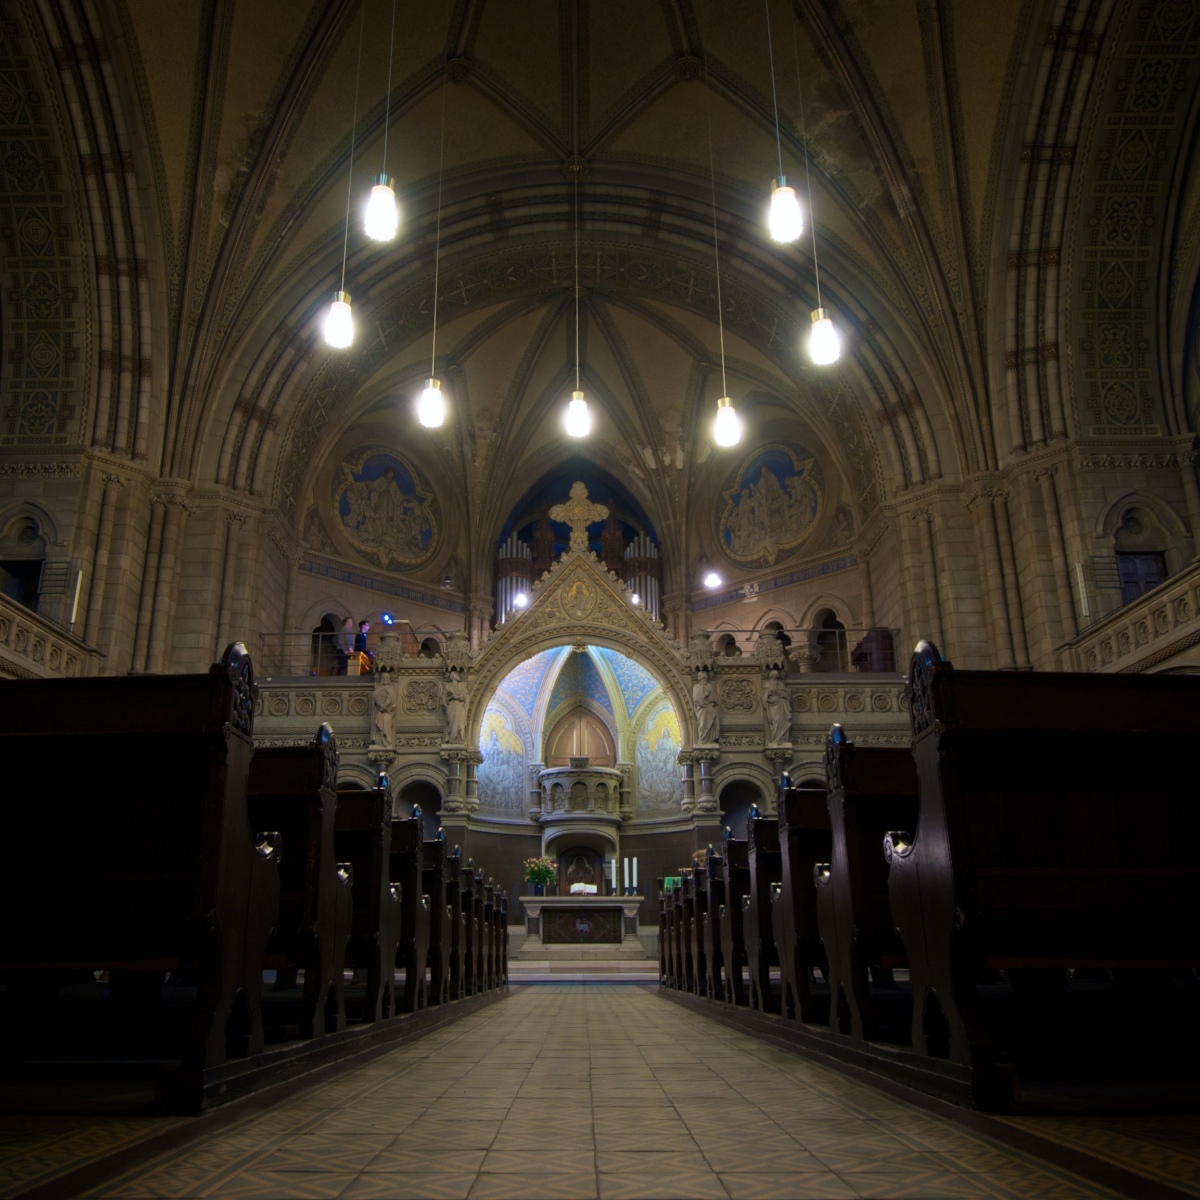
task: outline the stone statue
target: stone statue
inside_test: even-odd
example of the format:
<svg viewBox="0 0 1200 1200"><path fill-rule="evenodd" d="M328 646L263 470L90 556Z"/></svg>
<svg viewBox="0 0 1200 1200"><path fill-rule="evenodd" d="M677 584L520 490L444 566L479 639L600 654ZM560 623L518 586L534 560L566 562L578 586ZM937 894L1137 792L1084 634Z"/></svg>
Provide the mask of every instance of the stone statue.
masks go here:
<svg viewBox="0 0 1200 1200"><path fill-rule="evenodd" d="M790 743L790 727L791 723L790 694L782 681L778 670L771 670L763 683L762 696L763 706L766 718L769 745L780 745Z"/></svg>
<svg viewBox="0 0 1200 1200"><path fill-rule="evenodd" d="M372 744L392 748L394 741L394 730L396 703L394 689L390 681L378 681L372 696Z"/></svg>
<svg viewBox="0 0 1200 1200"><path fill-rule="evenodd" d="M466 685L457 674L451 672L447 681L443 686L443 703L445 710L445 741L452 745L465 745L466 735L467 711L469 699L469 692Z"/></svg>
<svg viewBox="0 0 1200 1200"><path fill-rule="evenodd" d="M701 670L697 674L693 690L693 703L696 715L698 743L702 745L714 745L718 743L720 731L720 712L715 690L707 671Z"/></svg>

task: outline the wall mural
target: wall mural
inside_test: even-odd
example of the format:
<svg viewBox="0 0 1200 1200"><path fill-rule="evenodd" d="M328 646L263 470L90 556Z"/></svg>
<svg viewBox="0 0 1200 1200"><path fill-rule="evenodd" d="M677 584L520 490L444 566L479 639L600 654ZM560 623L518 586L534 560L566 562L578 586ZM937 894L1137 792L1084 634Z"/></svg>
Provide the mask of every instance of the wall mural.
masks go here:
<svg viewBox="0 0 1200 1200"><path fill-rule="evenodd" d="M636 759L638 774L638 807L643 814L678 811L682 800L681 770L676 760L680 749L681 739L677 717L669 702L664 701L663 705L657 708L649 715L637 744Z"/></svg>
<svg viewBox="0 0 1200 1200"><path fill-rule="evenodd" d="M621 693L622 700L627 716L632 717L638 706L652 690L659 686L655 677L638 663L614 650L600 647L593 647L592 652L600 654L613 673Z"/></svg>
<svg viewBox="0 0 1200 1200"><path fill-rule="evenodd" d="M736 562L773 564L779 556L799 546L810 537L821 517L825 496L823 477L817 459L806 449L774 445L759 450L746 459L730 478L725 491L727 502L719 520L719 538L725 553Z"/></svg>
<svg viewBox="0 0 1200 1200"><path fill-rule="evenodd" d="M557 657L568 651L562 647L541 652L522 662L511 671L499 685L499 689L511 697L528 716L532 716L547 671Z"/></svg>
<svg viewBox="0 0 1200 1200"><path fill-rule="evenodd" d="M477 767L478 795L481 808L518 813L524 809L528 791L523 743L514 731L507 715L497 707L489 705L482 723L479 746L483 762Z"/></svg>
<svg viewBox="0 0 1200 1200"><path fill-rule="evenodd" d="M427 560L437 548L438 528L435 502L416 469L391 451L373 448L341 463L335 473L333 483L333 508L340 521L343 534L363 557L386 570L391 566L414 567Z"/></svg>
<svg viewBox="0 0 1200 1200"><path fill-rule="evenodd" d="M568 705L575 705L585 698L594 702L610 714L614 713L612 699L589 651L582 653L571 653L559 672L553 688L547 710L547 720L552 722L559 711Z"/></svg>

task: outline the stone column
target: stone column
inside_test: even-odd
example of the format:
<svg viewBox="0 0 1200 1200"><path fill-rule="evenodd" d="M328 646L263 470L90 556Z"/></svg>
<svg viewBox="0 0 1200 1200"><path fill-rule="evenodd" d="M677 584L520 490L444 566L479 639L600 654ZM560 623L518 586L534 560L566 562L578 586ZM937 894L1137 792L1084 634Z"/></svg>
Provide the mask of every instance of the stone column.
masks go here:
<svg viewBox="0 0 1200 1200"><path fill-rule="evenodd" d="M468 751L465 756L466 768L466 786L465 805L468 812L474 813L479 807L478 791L477 768L483 761L482 754L476 751Z"/></svg>
<svg viewBox="0 0 1200 1200"><path fill-rule="evenodd" d="M690 634L690 600L686 593L673 592L664 596L662 600L662 610L669 635L681 648L687 646Z"/></svg>
<svg viewBox="0 0 1200 1200"><path fill-rule="evenodd" d="M167 498L152 617L150 627L145 669L151 673L161 672L166 664L168 645L168 629L171 622L183 529L190 509L181 497L174 496Z"/></svg>
<svg viewBox="0 0 1200 1200"><path fill-rule="evenodd" d="M153 495L150 499L151 516L143 565L141 592L132 654L131 673L140 673L146 670L149 635L154 603L155 587L157 579L166 506L162 497Z"/></svg>
<svg viewBox="0 0 1200 1200"><path fill-rule="evenodd" d="M688 751L680 751L677 757L677 762L682 766L682 776L683 794L681 806L685 813L690 813L694 811L696 804L694 789L694 752Z"/></svg>
<svg viewBox="0 0 1200 1200"><path fill-rule="evenodd" d="M462 813L466 811L463 792L463 778L462 765L466 756L466 751L442 747L441 756L446 763L447 779L447 794L444 800L443 811L450 813Z"/></svg>
<svg viewBox="0 0 1200 1200"><path fill-rule="evenodd" d="M1004 566L1004 583L1015 655L1018 669L1027 670L1033 669L1030 658L1018 575L1008 507L1008 492L1003 490L996 493L994 503L1001 558Z"/></svg>
<svg viewBox="0 0 1200 1200"><path fill-rule="evenodd" d="M716 798L714 794L712 773L714 764L719 758L720 754L719 750L711 749L701 749L693 752L694 759L700 765L700 794L695 809L699 813L716 813L718 809Z"/></svg>
<svg viewBox="0 0 1200 1200"><path fill-rule="evenodd" d="M220 659L224 647L230 640L232 617L234 585L237 570L239 539L246 520L244 513L225 513L225 542L216 627L215 661Z"/></svg>
<svg viewBox="0 0 1200 1200"><path fill-rule="evenodd" d="M96 546L93 561L83 637L84 642L94 646L99 630L99 624L104 598L107 570L111 547L113 515L118 491L124 484L124 480L116 474L106 473L103 478L104 482Z"/></svg>
<svg viewBox="0 0 1200 1200"><path fill-rule="evenodd" d="M973 516L978 551L981 555L981 588L986 601L996 665L1001 669L1010 669L1016 666L1012 636L1003 588L1003 574L991 491L983 489L967 498L966 506Z"/></svg>
<svg viewBox="0 0 1200 1200"><path fill-rule="evenodd" d="M531 778L531 782L528 793L528 815L531 820L536 821L542 812L542 792L540 778L540 772L545 769L545 763L540 762L529 765L528 770Z"/></svg>
<svg viewBox="0 0 1200 1200"><path fill-rule="evenodd" d="M618 805L618 811L623 821L631 820L633 813L630 783L629 783L632 767L631 763L617 762L616 767L620 774Z"/></svg>
<svg viewBox="0 0 1200 1200"><path fill-rule="evenodd" d="M1180 453L1180 465L1183 478L1183 489L1190 522L1196 560L1200 560L1200 486L1197 481L1195 465L1197 454L1196 450L1188 450Z"/></svg>
<svg viewBox="0 0 1200 1200"><path fill-rule="evenodd" d="M306 675L310 669L308 657L310 652L306 646L302 648L300 635L303 631L295 630L295 590L299 568L304 556L303 547L284 554L286 574L282 626L282 643L279 656L281 673L287 675Z"/></svg>
<svg viewBox="0 0 1200 1200"><path fill-rule="evenodd" d="M1034 476L1040 484L1049 537L1049 547L1053 561L1053 568L1063 639L1068 640L1075 637L1078 631L1069 560L1066 548L1056 484L1058 466L1049 466L1036 471Z"/></svg>
<svg viewBox="0 0 1200 1200"><path fill-rule="evenodd" d="M922 508L913 512L913 518L917 522L920 539L927 613L930 625L929 635L935 639L940 651L947 653L938 586L936 551L933 529L933 515L930 509Z"/></svg>
<svg viewBox="0 0 1200 1200"><path fill-rule="evenodd" d="M468 629L471 650L476 650L480 648L490 630L490 620L495 602L490 595L475 593L468 598Z"/></svg>

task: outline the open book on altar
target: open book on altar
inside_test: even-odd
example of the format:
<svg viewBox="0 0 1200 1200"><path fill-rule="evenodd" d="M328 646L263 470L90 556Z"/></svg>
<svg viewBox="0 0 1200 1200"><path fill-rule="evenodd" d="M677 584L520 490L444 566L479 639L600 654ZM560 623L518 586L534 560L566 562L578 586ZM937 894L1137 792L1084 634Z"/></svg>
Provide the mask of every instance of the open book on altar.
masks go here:
<svg viewBox="0 0 1200 1200"><path fill-rule="evenodd" d="M570 895L593 895L597 894L597 885L578 882L570 885Z"/></svg>

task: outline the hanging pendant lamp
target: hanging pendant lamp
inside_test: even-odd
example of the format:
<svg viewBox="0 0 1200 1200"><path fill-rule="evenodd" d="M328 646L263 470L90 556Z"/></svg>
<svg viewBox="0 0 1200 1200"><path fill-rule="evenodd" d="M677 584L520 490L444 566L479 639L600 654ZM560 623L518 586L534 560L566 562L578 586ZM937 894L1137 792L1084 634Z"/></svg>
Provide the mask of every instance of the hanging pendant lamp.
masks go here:
<svg viewBox="0 0 1200 1200"><path fill-rule="evenodd" d="M340 287L335 293L323 324L324 341L332 348L345 349L352 345L355 333L350 294L345 289L351 195L352 191L357 117L357 107L361 69L361 59L365 8L364 4L360 19L356 77L352 118L343 246Z"/></svg>
<svg viewBox="0 0 1200 1200"><path fill-rule="evenodd" d="M822 306L815 220L811 229L814 274L817 302L817 308L811 312L812 327L809 333L807 349L809 356L814 365L827 366L837 361L841 354L841 338L826 310ZM810 160L803 103L795 22L792 26L794 57L797 81L797 91L804 156L809 213L813 211Z"/></svg>
<svg viewBox="0 0 1200 1200"><path fill-rule="evenodd" d="M392 180L386 171L387 150L390 114L396 6L393 0L389 49L389 58L381 171L370 191L364 215L364 231L373 241L384 242L392 240L397 234L399 223L399 212Z"/></svg>
<svg viewBox="0 0 1200 1200"><path fill-rule="evenodd" d="M778 106L774 71L773 48L769 7L770 0L765 0L769 63L774 113L777 148L778 176L773 182L768 217L768 227L771 239L779 243L792 243L800 237L804 229L804 217L794 189L789 185L783 170Z"/></svg>
<svg viewBox="0 0 1200 1200"><path fill-rule="evenodd" d="M426 381L417 406L418 421L425 428L439 428L445 423L446 405L441 389L441 381L435 377L438 303L440 283L440 232L442 220L442 204L444 169L444 146L446 91L446 72L444 63L442 84L437 209L435 244L435 272L432 323L430 376Z"/></svg>
<svg viewBox="0 0 1200 1200"><path fill-rule="evenodd" d="M580 389L580 371L579 264L578 169L574 177L574 207L575 229L574 245L575 311L575 387L563 419L565 429L570 438L581 439L590 434L592 422L584 392Z"/></svg>
<svg viewBox="0 0 1200 1200"><path fill-rule="evenodd" d="M705 44L703 63L705 82L705 94L708 149L710 164L710 182L719 341L723 395L718 399L716 416L713 427L713 440L719 446L725 448L737 445L741 438L741 423L728 393L723 334L723 308L721 292L719 245L715 183L715 169L712 134L710 90L707 68L707 49Z"/></svg>

